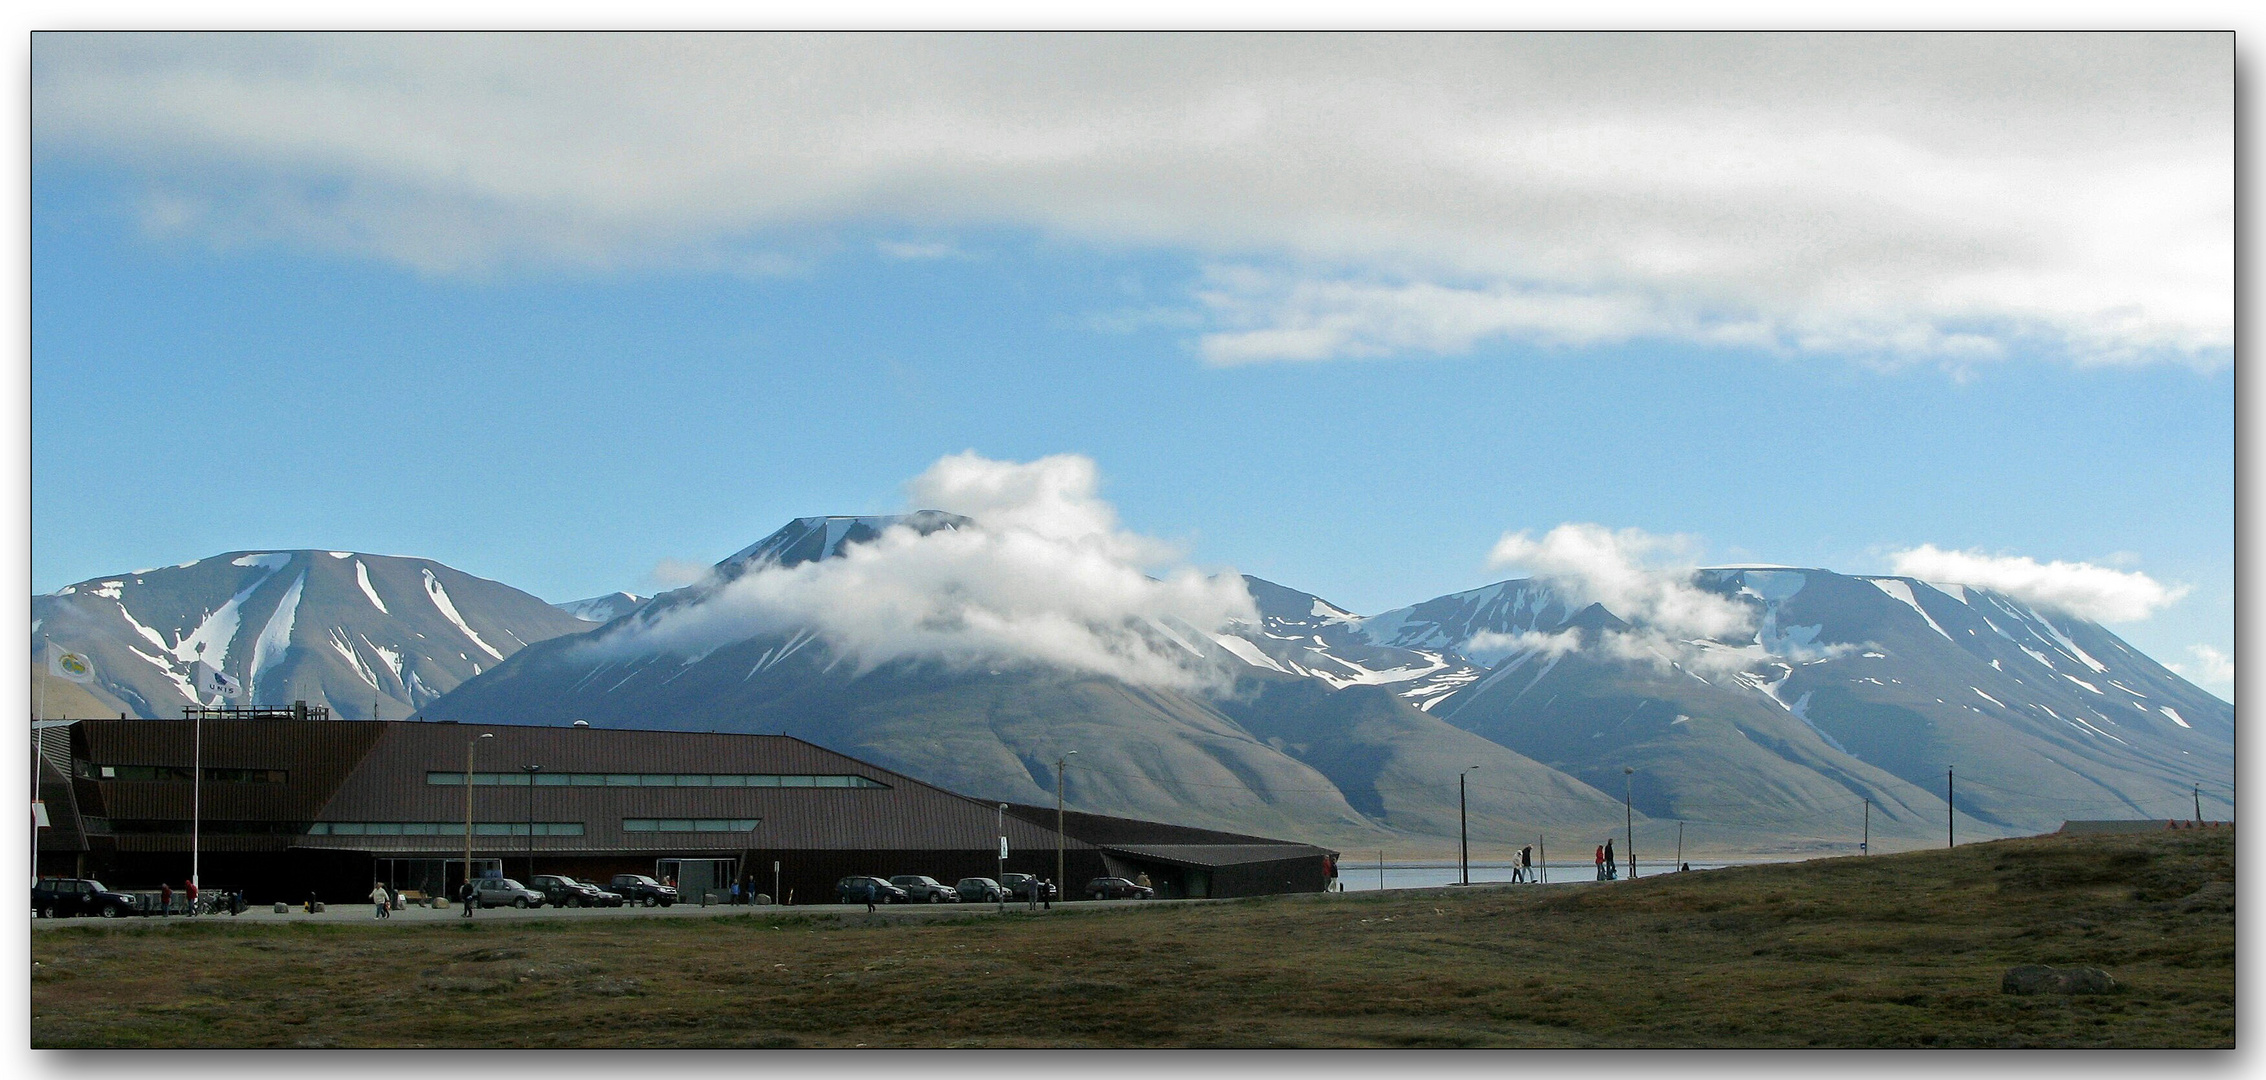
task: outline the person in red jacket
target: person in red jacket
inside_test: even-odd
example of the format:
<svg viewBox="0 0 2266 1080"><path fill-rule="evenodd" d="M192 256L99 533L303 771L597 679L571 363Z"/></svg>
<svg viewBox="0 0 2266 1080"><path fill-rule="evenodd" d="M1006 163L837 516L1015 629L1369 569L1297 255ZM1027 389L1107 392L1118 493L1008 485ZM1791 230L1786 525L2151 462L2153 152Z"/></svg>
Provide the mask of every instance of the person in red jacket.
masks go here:
<svg viewBox="0 0 2266 1080"><path fill-rule="evenodd" d="M161 915L170 915L173 896L173 892L169 883L161 883L160 899L161 903Z"/></svg>
<svg viewBox="0 0 2266 1080"><path fill-rule="evenodd" d="M187 904L187 914L193 917L197 913L198 885L194 878L185 882L185 893Z"/></svg>
<svg viewBox="0 0 2266 1080"><path fill-rule="evenodd" d="M1596 879L1602 881L1606 879L1605 862L1605 851L1603 845L1598 845L1595 852L1596 872Z"/></svg>

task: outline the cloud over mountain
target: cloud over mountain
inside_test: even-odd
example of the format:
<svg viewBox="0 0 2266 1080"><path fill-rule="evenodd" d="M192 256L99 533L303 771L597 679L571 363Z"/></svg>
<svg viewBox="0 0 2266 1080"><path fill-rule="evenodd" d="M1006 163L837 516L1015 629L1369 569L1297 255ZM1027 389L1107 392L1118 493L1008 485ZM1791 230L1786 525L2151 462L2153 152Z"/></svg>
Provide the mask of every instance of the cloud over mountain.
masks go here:
<svg viewBox="0 0 2266 1080"><path fill-rule="evenodd" d="M1173 550L1162 542L1120 529L1114 509L1098 496L1098 472L1088 458L1059 454L1026 463L995 461L970 452L943 458L906 486L915 501L968 515L967 523L924 532L903 523L888 525L872 542L843 545L838 556L789 564L762 562L731 578L693 588L703 593L610 632L586 648L616 654L665 651L694 656L761 634L809 630L863 670L898 660L932 660L958 668L1031 663L1111 676L1136 685L1196 688L1220 676L1157 624L1180 623L1206 633L1258 617L1241 578L1178 565L1150 574Z"/></svg>
<svg viewBox="0 0 2266 1080"><path fill-rule="evenodd" d="M2103 622L2124 622L2144 619L2184 597L2190 589L2183 585L2167 586L2138 571L2120 571L2088 563L2057 560L2042 564L2027 556L1991 555L1978 551L1948 551L1926 544L1889 555L1894 574L1996 589L2032 605Z"/></svg>
<svg viewBox="0 0 2266 1080"><path fill-rule="evenodd" d="M1181 251L1202 268L1183 305L1203 320L1197 348L1218 364L1461 351L1487 339L1576 346L1648 338L1955 364L2036 352L2086 362L2228 363L2232 334L2232 46L2229 34L950 36L160 36L43 34L34 44L34 132L39 159L117 163L143 174L149 227L229 243L286 242L374 257L445 275L534 266L698 265L771 274L785 265L780 236L846 224L919 233L895 258L953 250L958 231L1005 227L1095 244Z"/></svg>

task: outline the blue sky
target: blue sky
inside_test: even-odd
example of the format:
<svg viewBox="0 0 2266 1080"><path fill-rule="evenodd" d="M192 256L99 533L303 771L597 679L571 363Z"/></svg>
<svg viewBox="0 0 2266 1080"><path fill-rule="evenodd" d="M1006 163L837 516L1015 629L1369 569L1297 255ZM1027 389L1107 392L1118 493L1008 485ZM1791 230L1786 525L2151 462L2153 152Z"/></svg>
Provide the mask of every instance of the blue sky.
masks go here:
<svg viewBox="0 0 2266 1080"><path fill-rule="evenodd" d="M1764 561L1880 573L1915 545L2095 564L2190 590L2148 618L2112 627L2154 655L2197 672L2196 645L2232 655L2234 394L2219 305L2189 296L2215 280L2211 117L2151 159L2199 162L2197 175L2135 174L2003 236L1990 195L1948 197L1921 217L1958 223L1881 250L1911 224L1888 219L1817 244L1778 180L1749 198L1635 225L1613 197L1691 208L1690 191L1628 194L1607 174L1580 200L1532 195L1532 177L1485 169L1387 215L1414 176L1368 175L1362 148L1255 167L1203 139L1143 146L1244 194L1226 202L1146 172L1148 157L1054 147L1131 89L1083 86L1089 112L1055 119L996 106L1028 87L953 82L969 113L936 129L1031 152L1045 168L791 160L748 149L714 170L700 134L647 146L635 111L498 149L486 121L546 116L543 92L460 106L413 140L343 139L336 130L388 131L379 90L484 63L408 42L373 49L378 73L357 84L278 48L35 49L33 212L33 589L240 548L317 547L427 556L555 600L669 584L670 566L717 560L798 515L898 510L906 480L962 449L1018 462L1061 452L1092 457L1127 527L1180 543L1198 566L1231 566L1370 612L1507 577L1485 560L1502 533L1581 522L1695 536L1706 561ZM2108 283L2088 256L2028 256L2086 209L2168 192L2192 194L2191 214L2150 218L2163 241ZM1996 83L2007 115L2091 124L2074 80L2041 68L2041 104ZM1931 191L1939 173L1991 177L2000 160L1949 137L1909 189ZM165 71L230 74L274 100L218 93L202 104L162 93ZM575 187L534 165L626 142L640 144ZM1824 207L1890 204L1873 178L1804 180ZM310 84L345 104L299 134L275 104ZM1324 139L1258 92L1257 142ZM1473 234L1564 256L1507 261L1452 229L1468 195ZM2122 136L2074 140L2069 166L2134 157ZM1787 100L1725 101L1725 130L1782 116ZM1413 104L1381 93L1343 124L1385 126ZM1324 61L1294 49L1269 61L1285 79ZM1875 139L1905 131L1894 117L1850 122ZM1138 62L1212 72L1204 55ZM2145 87L2162 60L2142 56L2131 69Z"/></svg>

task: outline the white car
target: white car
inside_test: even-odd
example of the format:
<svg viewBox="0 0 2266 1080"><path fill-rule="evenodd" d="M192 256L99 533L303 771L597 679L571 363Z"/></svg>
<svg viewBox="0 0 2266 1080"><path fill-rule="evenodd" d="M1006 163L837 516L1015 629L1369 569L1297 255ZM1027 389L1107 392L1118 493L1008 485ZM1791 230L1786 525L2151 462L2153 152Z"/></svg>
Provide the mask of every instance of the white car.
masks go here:
<svg viewBox="0 0 2266 1080"><path fill-rule="evenodd" d="M486 878L475 881L474 901L479 907L486 908L509 906L517 908L531 908L544 906L544 895L522 885L515 880L507 878Z"/></svg>

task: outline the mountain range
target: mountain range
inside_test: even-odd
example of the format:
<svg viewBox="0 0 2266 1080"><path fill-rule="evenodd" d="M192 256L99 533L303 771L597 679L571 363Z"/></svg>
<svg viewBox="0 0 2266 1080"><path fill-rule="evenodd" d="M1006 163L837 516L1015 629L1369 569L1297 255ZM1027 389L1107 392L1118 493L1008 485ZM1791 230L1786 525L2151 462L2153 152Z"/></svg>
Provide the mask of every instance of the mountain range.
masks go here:
<svg viewBox="0 0 2266 1080"><path fill-rule="evenodd" d="M1938 841L1946 825L1946 767L1957 766L1955 827L1963 838L2043 831L2070 817L2183 817L2195 783L2225 791L2232 775L2233 710L2092 622L1965 585L1777 566L1697 570L1686 583L1748 612L1751 638L1672 637L1541 580L1509 580L1366 617L1294 588L1246 576L1257 619L1208 632L1159 620L1139 630L1181 648L1209 677L1202 686L1157 686L1038 663L851 662L814 626L775 626L692 651L640 644L639 629L709 606L741 576L833 558L897 525L922 534L965 528L969 519L928 511L908 516L801 518L717 564L702 582L649 598L623 592L560 605L424 560L323 551L247 552L79 583L34 600L34 636L92 656L99 678L88 689L107 712L172 716L192 698L188 667L200 658L241 678L256 703L322 702L343 715L789 733L980 798L1022 803L1052 800L1058 760L1072 807L1358 847L1454 836L1465 808L1477 844L1493 850L1539 836L1598 839L1634 820L1653 838L1680 821L1699 847L1759 852L1850 849L1865 830L1884 847Z"/></svg>

